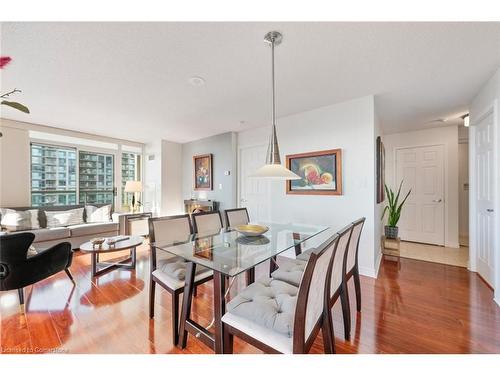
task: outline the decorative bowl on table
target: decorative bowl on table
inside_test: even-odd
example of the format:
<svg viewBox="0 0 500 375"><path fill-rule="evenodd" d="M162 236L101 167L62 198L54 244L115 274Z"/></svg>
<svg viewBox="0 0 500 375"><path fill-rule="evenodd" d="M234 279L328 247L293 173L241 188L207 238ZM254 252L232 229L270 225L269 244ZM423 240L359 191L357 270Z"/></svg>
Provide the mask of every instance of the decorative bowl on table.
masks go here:
<svg viewBox="0 0 500 375"><path fill-rule="evenodd" d="M260 236L268 231L270 229L266 226L265 226L254 224L247 224L245 225L239 225L234 228L236 231L244 236L249 237L253 237Z"/></svg>

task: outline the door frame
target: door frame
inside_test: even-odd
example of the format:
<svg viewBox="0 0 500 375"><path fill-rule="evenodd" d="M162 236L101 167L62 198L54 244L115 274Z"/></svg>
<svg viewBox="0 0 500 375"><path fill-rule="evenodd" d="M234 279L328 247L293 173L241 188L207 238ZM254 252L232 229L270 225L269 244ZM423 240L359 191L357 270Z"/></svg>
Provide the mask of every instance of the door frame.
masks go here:
<svg viewBox="0 0 500 375"><path fill-rule="evenodd" d="M264 147L264 148L268 146L267 142L262 143L254 143L242 146L238 146L237 159L237 205L236 205L239 209L241 206L241 190L243 185L242 176L242 159L241 154L244 150L257 147ZM267 199L267 204L269 208L269 219L271 215L271 194L270 190ZM271 183L268 189L272 189Z"/></svg>
<svg viewBox="0 0 500 375"><path fill-rule="evenodd" d="M444 161L443 170L443 203L444 203L443 207L444 213L443 217L444 245L446 247L459 247L459 245L454 243L450 241L449 234L447 228L449 220L448 215L449 204L448 201L448 185L449 183L447 178L448 162L448 149L447 144L441 143L433 143L429 144L417 144L405 146L398 147L394 147L393 154L394 165L393 176L393 187L400 182L397 181L397 173L398 167L397 162L397 154L398 150L410 149L415 148L431 147L440 146L443 148L443 163Z"/></svg>
<svg viewBox="0 0 500 375"><path fill-rule="evenodd" d="M498 160L499 154L498 149L500 141L499 140L498 105L497 98L488 105L476 116L471 117L469 133L469 209L469 265L468 269L473 272L477 272L477 230L475 217L477 212L475 197L477 191L475 158L476 154L476 130L475 126L492 113L493 117L494 145L494 154L493 156L494 164L493 168L494 172L494 190L495 194L494 199L494 228L498 228L499 224L500 200L500 184L498 183L499 169L499 164ZM493 286L495 290L494 300L500 305L500 252L498 235L493 231L494 238L493 251L494 259L493 263L494 265Z"/></svg>

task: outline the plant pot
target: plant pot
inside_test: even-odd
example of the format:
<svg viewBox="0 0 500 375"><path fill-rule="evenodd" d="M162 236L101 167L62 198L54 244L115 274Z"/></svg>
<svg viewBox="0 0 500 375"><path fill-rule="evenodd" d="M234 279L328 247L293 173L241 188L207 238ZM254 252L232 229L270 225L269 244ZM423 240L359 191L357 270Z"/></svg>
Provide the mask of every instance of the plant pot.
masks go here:
<svg viewBox="0 0 500 375"><path fill-rule="evenodd" d="M398 228L397 226L391 227L393 226L385 226L385 237L387 238L394 239L398 238Z"/></svg>

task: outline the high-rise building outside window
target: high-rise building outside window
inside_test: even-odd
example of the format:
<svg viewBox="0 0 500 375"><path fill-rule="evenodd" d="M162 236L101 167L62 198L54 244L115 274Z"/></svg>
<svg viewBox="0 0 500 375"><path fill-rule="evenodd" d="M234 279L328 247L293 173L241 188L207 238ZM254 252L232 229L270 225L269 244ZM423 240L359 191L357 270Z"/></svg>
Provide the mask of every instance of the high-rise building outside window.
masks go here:
<svg viewBox="0 0 500 375"><path fill-rule="evenodd" d="M72 205L76 204L76 149L33 143L31 145L31 194L32 206L45 206Z"/></svg>

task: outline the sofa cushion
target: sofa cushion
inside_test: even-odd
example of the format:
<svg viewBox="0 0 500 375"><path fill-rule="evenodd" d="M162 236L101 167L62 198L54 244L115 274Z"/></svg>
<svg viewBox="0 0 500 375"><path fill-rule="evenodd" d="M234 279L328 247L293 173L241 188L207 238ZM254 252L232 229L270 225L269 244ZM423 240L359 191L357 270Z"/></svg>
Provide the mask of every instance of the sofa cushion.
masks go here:
<svg viewBox="0 0 500 375"><path fill-rule="evenodd" d="M93 206L89 205L90 206L85 206L86 222L89 223L96 223L109 222L111 219L111 205L107 205L100 207Z"/></svg>
<svg viewBox="0 0 500 375"><path fill-rule="evenodd" d="M83 215L84 207L62 211L49 211L45 210L45 214L47 219L47 228L50 228L75 225L83 223Z"/></svg>
<svg viewBox="0 0 500 375"><path fill-rule="evenodd" d="M33 230L23 231L20 232L32 232L35 236L34 243L63 239L70 238L70 229L63 227L57 228L42 228Z"/></svg>
<svg viewBox="0 0 500 375"><path fill-rule="evenodd" d="M282 281L271 279L273 278L264 277L251 284L240 293L227 304L227 311L232 314L252 322L269 330L282 334L289 338L293 336L294 318L297 300L298 288Z"/></svg>
<svg viewBox="0 0 500 375"><path fill-rule="evenodd" d="M1 222L1 226L9 231L20 231L25 230L36 229L40 228L38 217L38 209L26 210L17 210L4 208L0 208Z"/></svg>
<svg viewBox="0 0 500 375"><path fill-rule="evenodd" d="M68 228L71 232L71 237L85 236L103 233L112 232L118 232L118 223L107 222L105 223L87 223L75 225L68 226Z"/></svg>

